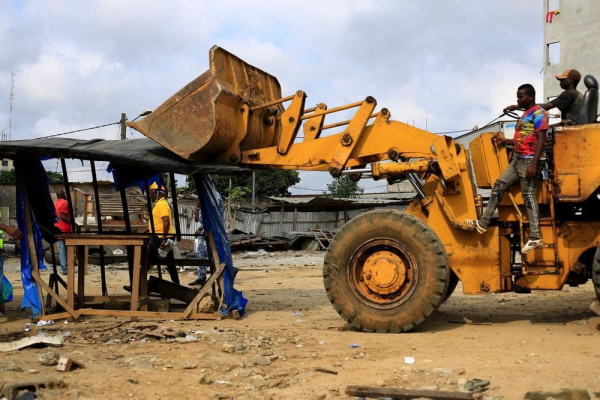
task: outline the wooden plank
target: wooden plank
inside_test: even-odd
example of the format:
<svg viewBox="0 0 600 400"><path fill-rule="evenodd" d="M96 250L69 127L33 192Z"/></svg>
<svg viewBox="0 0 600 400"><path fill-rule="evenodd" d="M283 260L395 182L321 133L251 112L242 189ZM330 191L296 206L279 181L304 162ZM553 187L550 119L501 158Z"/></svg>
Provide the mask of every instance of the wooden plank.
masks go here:
<svg viewBox="0 0 600 400"><path fill-rule="evenodd" d="M159 260L159 264L157 265L165 265L188 266L211 266L212 264L209 260L191 259L174 259L170 260L162 259L163 260Z"/></svg>
<svg viewBox="0 0 600 400"><path fill-rule="evenodd" d="M133 269L132 288L131 307L131 311L137 311L139 308L140 286L140 270L141 252L141 248L138 246L134 247L133 260ZM148 293L143 293L142 296L146 297ZM132 321L134 317L133 316Z"/></svg>
<svg viewBox="0 0 600 400"><path fill-rule="evenodd" d="M66 302L50 288L50 287L41 277L37 272L32 272L32 277L36 282L40 286L49 293L50 293L57 303L59 304L75 319L79 318L78 312ZM74 304L74 297L73 302Z"/></svg>
<svg viewBox="0 0 600 400"><path fill-rule="evenodd" d="M124 237L121 239L100 239L96 240L86 239L66 239L65 242L69 241L67 246L143 246L145 241L139 240L128 240Z"/></svg>
<svg viewBox="0 0 600 400"><path fill-rule="evenodd" d="M147 280L150 293L158 293L166 298L171 298L182 301L188 304L194 300L198 292L195 289L176 284L172 282L152 276Z"/></svg>
<svg viewBox="0 0 600 400"><path fill-rule="evenodd" d="M113 295L109 296L99 295L91 295L83 297L86 304L89 303L96 303L114 301L126 301L131 299L131 295Z"/></svg>
<svg viewBox="0 0 600 400"><path fill-rule="evenodd" d="M399 400L421 398L427 398L437 400L467 400L475 398L471 393L466 393L431 390L421 390L392 388L376 387L362 386L348 386L345 392L348 396L367 398L389 398Z"/></svg>
<svg viewBox="0 0 600 400"><path fill-rule="evenodd" d="M222 274L225 267L225 263L219 263L219 257L216 248L212 232L209 232L208 239L209 237L209 242L213 256L213 260L215 260L215 269L211 276L207 281L202 287L194 299L188 306L183 313L185 318L189 318L192 314L196 308L198 304L203 297ZM221 297L224 297L224 292L222 290Z"/></svg>
<svg viewBox="0 0 600 400"><path fill-rule="evenodd" d="M68 270L67 279L67 303L71 309L75 309L75 293L74 295L75 278L74 274L75 268L75 247L71 246L67 246L67 266Z"/></svg>
<svg viewBox="0 0 600 400"><path fill-rule="evenodd" d="M81 315L108 316L125 317L156 318L157 319L198 319L217 320L222 317L218 313L192 313L189 318L184 317L183 313L177 312L162 312L142 311L112 310L90 309L86 308L77 311Z"/></svg>
<svg viewBox="0 0 600 400"><path fill-rule="evenodd" d="M87 256L86 252L87 246L77 246L76 249L78 257L78 264L77 262L78 270L78 308L84 308L84 303L85 281L85 271L87 264Z"/></svg>
<svg viewBox="0 0 600 400"><path fill-rule="evenodd" d="M141 293L145 296L143 301L140 305L140 311L147 311L148 307L147 308L148 302L147 303L148 295L148 277L147 279L148 274L147 249L147 245L141 246L140 263L140 269L141 278L140 289Z"/></svg>
<svg viewBox="0 0 600 400"><path fill-rule="evenodd" d="M60 313L48 314L44 316L39 318L39 320L44 321L52 320L67 319L72 318L72 315L68 312L62 312Z"/></svg>

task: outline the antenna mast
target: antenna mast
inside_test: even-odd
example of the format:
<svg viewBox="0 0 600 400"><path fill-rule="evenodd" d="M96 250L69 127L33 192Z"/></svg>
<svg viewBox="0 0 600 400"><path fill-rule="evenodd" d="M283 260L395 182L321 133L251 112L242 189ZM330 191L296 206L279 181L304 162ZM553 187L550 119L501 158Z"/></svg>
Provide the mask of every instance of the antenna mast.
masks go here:
<svg viewBox="0 0 600 400"><path fill-rule="evenodd" d="M12 132L12 114L13 110L14 90L14 73L11 72L11 78L10 97L9 96L10 103L9 124L8 140L11 140Z"/></svg>

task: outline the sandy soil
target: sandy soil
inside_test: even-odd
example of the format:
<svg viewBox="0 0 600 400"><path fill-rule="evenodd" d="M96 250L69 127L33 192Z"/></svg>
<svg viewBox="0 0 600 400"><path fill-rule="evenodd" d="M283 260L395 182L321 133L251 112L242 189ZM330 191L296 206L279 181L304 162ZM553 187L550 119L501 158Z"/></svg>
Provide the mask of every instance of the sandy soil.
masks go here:
<svg viewBox="0 0 600 400"><path fill-rule="evenodd" d="M147 321L132 323L120 318L88 318L66 324L61 321L47 327L34 327L27 333L23 332L29 314L17 311L22 294L16 259L9 259L7 276L15 285L16 300L8 305L7 321L0 325L0 341L12 340L24 334L71 332L64 345L52 350L83 363L86 368L61 374L52 367L40 365L38 357L48 352L47 347L0 354L0 383L27 378L62 377L67 385L65 389L42 391L44 398L123 398L156 399L228 398L309 399L346 398L345 389L348 384L420 389L458 390L467 381L477 378L491 381L488 398L521 399L527 391L578 387L600 393L600 318L587 309L595 296L590 284L557 292L535 292L529 295L507 294L483 296L462 296L460 287L435 315L415 332L406 334L368 334L354 331L339 317L326 298L321 275L323 252L281 252L264 254L240 253L234 256L236 266L240 268L237 286L249 300L246 316L239 320L178 322L161 320L151 322L156 327L193 336L198 340L122 340L125 333L142 329ZM109 293L118 293L127 276L126 268L109 268ZM99 269L92 267L87 279L99 287ZM193 270L182 274L183 283L193 280ZM318 372L315 368L334 370L338 375ZM121 332L120 339L111 339L110 332ZM405 364L405 357L414 357L415 364Z"/></svg>

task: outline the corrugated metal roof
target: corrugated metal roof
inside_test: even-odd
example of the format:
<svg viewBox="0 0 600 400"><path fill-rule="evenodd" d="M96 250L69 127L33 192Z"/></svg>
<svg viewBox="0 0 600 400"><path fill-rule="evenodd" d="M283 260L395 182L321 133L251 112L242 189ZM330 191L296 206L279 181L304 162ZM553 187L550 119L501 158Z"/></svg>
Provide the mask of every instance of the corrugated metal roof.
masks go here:
<svg viewBox="0 0 600 400"><path fill-rule="evenodd" d="M317 196L313 197L268 197L275 203L271 206L290 205L295 205L307 207L320 206L328 206L332 207L339 206L354 206L358 207L362 205L385 204L402 204L408 201L404 199L392 198L379 198L375 197L369 198L330 198L322 196Z"/></svg>

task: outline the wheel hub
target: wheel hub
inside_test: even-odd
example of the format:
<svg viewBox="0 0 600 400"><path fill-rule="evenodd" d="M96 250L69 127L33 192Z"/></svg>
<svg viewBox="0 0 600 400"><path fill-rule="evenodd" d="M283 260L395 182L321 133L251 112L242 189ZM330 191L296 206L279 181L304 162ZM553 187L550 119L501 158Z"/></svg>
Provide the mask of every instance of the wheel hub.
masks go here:
<svg viewBox="0 0 600 400"><path fill-rule="evenodd" d="M366 259L362 269L362 279L366 286L373 292L380 295L387 295L396 292L402 285L406 278L406 269L404 263L399 256L389 251L377 251Z"/></svg>
<svg viewBox="0 0 600 400"><path fill-rule="evenodd" d="M378 238L367 241L354 252L349 265L349 279L350 287L361 301L369 306L381 309L393 308L406 301L414 291L418 278L418 270L415 258L409 250L399 241L382 238Z"/></svg>

